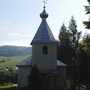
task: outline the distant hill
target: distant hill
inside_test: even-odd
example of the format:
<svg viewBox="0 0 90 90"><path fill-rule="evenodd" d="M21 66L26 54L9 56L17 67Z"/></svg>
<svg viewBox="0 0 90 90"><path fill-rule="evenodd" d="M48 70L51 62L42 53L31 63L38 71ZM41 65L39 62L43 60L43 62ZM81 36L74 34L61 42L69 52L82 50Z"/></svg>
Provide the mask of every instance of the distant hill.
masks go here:
<svg viewBox="0 0 90 90"><path fill-rule="evenodd" d="M17 56L21 56L31 54L32 50L32 48L31 47L27 47L17 46L0 46L0 56L8 57Z"/></svg>

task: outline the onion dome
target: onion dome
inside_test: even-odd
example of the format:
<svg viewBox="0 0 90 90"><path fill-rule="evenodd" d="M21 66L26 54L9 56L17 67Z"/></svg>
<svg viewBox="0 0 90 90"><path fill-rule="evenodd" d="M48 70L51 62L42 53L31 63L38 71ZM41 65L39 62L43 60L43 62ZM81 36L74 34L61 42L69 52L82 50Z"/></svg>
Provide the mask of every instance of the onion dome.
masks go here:
<svg viewBox="0 0 90 90"><path fill-rule="evenodd" d="M42 13L40 15L41 18L44 19L48 18L48 14L46 13L45 6L44 9Z"/></svg>

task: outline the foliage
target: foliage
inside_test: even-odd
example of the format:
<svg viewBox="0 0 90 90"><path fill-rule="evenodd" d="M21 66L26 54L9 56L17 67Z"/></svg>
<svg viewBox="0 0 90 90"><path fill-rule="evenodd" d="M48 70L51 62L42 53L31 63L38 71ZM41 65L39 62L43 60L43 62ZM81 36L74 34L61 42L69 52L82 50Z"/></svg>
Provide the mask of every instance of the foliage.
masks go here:
<svg viewBox="0 0 90 90"><path fill-rule="evenodd" d="M69 26L68 30L64 24L61 26L61 29L59 35L60 44L58 46L58 59L62 60L65 64L72 64L73 62L72 58L73 59L75 60L76 56L75 53L77 51L75 51L79 44L79 40L80 38L81 32L78 32L76 22L74 19L74 17L72 17L69 24ZM77 61L73 61L75 62Z"/></svg>
<svg viewBox="0 0 90 90"><path fill-rule="evenodd" d="M61 27L59 35L59 39L61 44L65 45L69 45L70 44L70 40L71 34L67 29L65 25L63 24Z"/></svg>
<svg viewBox="0 0 90 90"><path fill-rule="evenodd" d="M70 30L72 37L71 35L72 39L72 45L74 48L78 47L78 43L81 35L81 32L78 32L76 22L73 16L72 17L69 24L69 32Z"/></svg>
<svg viewBox="0 0 90 90"><path fill-rule="evenodd" d="M84 37L82 42L84 43L82 43L83 45L86 49L86 50L90 50L90 34L89 34Z"/></svg>
<svg viewBox="0 0 90 90"><path fill-rule="evenodd" d="M68 30L65 26L64 24L61 28L61 32L60 30L59 36L60 42L58 46L58 59L62 61L66 64L67 64L67 73L66 73L69 78L70 79L72 83L71 84L71 90L75 90L76 85L78 85L79 81L79 79L80 81L82 76L80 72L80 71L84 70L81 68L83 64L81 63L84 62L85 64L84 60L86 57L86 53L84 56L84 52L82 52L79 48L80 46L79 42L81 35L81 31L80 33L77 29L76 21L75 21L74 17L72 17L69 23L69 25ZM86 66L85 69L86 71ZM83 75L85 75L84 73Z"/></svg>
<svg viewBox="0 0 90 90"><path fill-rule="evenodd" d="M86 1L89 3L89 5L87 6L85 6L86 14L90 14L90 2L89 0ZM89 21L85 21L83 22L86 27L86 29L90 29L90 19L87 20ZM90 18L90 17L89 16L89 18Z"/></svg>
<svg viewBox="0 0 90 90"><path fill-rule="evenodd" d="M86 29L90 29L90 21L84 21L83 24L85 24L86 28Z"/></svg>
<svg viewBox="0 0 90 90"><path fill-rule="evenodd" d="M90 64L90 36L88 35L86 35L82 40L80 45L79 45L77 50L76 48L76 53L77 59L76 57L77 61L77 63L78 67L77 65L78 69L78 73L77 71L78 75L78 80L80 84L84 84L84 85L88 86L89 83L90 85L90 76L89 78L90 74L90 70L89 72Z"/></svg>
<svg viewBox="0 0 90 90"><path fill-rule="evenodd" d="M76 21L75 22L73 15L72 17L69 24L69 29L74 36L77 32L77 28Z"/></svg>
<svg viewBox="0 0 90 90"><path fill-rule="evenodd" d="M81 47L86 53L86 54L90 56L90 34L86 34L88 35L84 36L81 42Z"/></svg>

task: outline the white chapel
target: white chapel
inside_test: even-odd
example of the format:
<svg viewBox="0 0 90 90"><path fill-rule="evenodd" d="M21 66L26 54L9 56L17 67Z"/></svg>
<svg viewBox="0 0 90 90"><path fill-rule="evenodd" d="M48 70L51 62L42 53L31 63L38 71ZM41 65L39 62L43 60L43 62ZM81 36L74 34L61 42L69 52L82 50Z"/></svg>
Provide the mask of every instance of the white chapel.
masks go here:
<svg viewBox="0 0 90 90"><path fill-rule="evenodd" d="M23 88L28 87L28 77L30 76L30 72L31 72L33 66L36 65L38 69L41 73L45 73L50 75L48 76L53 76L53 78L49 79L52 80L53 84L52 82L51 88L53 88L55 82L56 85L57 83L56 87L57 86L59 90L62 89L60 90L65 90L65 67L66 65L62 62L59 60L57 60L57 46L58 42L55 39L48 24L47 23L48 14L47 13L45 9L45 8L44 6L42 13L40 15L41 19L41 23L31 43L32 47L32 56L31 60L30 58L28 58L21 63L17 65L18 69L17 73L18 77L18 86L19 88ZM54 79L55 78L55 81L53 81ZM54 77L55 75L56 77ZM53 90L55 89L52 89Z"/></svg>

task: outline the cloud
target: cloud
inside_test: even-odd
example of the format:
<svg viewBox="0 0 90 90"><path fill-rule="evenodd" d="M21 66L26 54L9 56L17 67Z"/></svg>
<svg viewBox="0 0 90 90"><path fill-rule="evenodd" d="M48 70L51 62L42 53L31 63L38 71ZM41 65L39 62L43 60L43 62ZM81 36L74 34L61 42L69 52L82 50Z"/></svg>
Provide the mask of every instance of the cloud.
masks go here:
<svg viewBox="0 0 90 90"><path fill-rule="evenodd" d="M0 46L3 45L11 45L24 46L31 46L30 43L30 41L28 40L17 40L13 41L0 41Z"/></svg>

